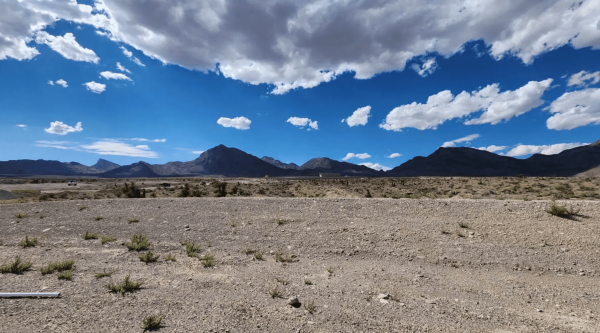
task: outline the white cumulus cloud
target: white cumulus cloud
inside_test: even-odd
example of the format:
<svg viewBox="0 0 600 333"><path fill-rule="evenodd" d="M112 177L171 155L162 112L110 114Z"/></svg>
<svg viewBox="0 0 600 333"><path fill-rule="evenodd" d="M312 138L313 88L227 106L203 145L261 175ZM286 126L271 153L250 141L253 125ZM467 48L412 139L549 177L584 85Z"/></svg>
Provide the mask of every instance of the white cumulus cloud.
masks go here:
<svg viewBox="0 0 600 333"><path fill-rule="evenodd" d="M382 165L378 163L372 163L369 162L365 163L360 163L359 165L365 166L372 169L380 171L382 170L385 171L391 170L392 168L385 166Z"/></svg>
<svg viewBox="0 0 600 333"><path fill-rule="evenodd" d="M44 131L51 134L61 135L65 135L69 133L78 132L79 132L83 131L82 124L81 122L78 122L75 127L70 126L60 121L55 121L50 123L50 127L49 128L45 128Z"/></svg>
<svg viewBox="0 0 600 333"><path fill-rule="evenodd" d="M217 124L222 125L223 127L232 128L230 127L240 130L246 130L250 128L251 120L245 117L241 116L242 117L229 118L225 117L221 117L217 120Z"/></svg>
<svg viewBox="0 0 600 333"><path fill-rule="evenodd" d="M308 118L290 117L286 122L293 124L291 125L297 126L301 128L308 125L309 127L313 129L318 130L318 122L316 121L312 121L312 120Z"/></svg>
<svg viewBox="0 0 600 333"><path fill-rule="evenodd" d="M478 134L473 134L461 138L446 142L443 143L441 147L455 147L456 145L456 143L469 142L480 137L480 135Z"/></svg>
<svg viewBox="0 0 600 333"><path fill-rule="evenodd" d="M123 72L131 73L131 71L126 68L122 65L121 66L120 62L117 62L116 65L119 70Z"/></svg>
<svg viewBox="0 0 600 333"><path fill-rule="evenodd" d="M67 33L63 36L53 36L44 31L41 31L36 34L36 43L41 44L45 44L58 53L67 59L77 61L97 63L100 59L93 50L82 47L76 40L72 33Z"/></svg>
<svg viewBox="0 0 600 333"><path fill-rule="evenodd" d="M133 53L123 46L120 47L120 48L125 56L126 56L130 58L133 56Z"/></svg>
<svg viewBox="0 0 600 333"><path fill-rule="evenodd" d="M370 114L371 106L364 106L366 107L357 108L359 109L355 110L351 116L345 119L342 119L342 123L346 122L350 128L351 127L361 125L366 125L370 116Z"/></svg>
<svg viewBox="0 0 600 333"><path fill-rule="evenodd" d="M135 146L116 140L107 140L101 140L88 145L81 145L80 148L88 152L95 153L102 155L106 155L129 156L134 157L157 158L158 154L150 149L147 145L141 145Z"/></svg>
<svg viewBox="0 0 600 333"><path fill-rule="evenodd" d="M547 108L554 115L547 119L547 128L557 130L570 130L575 128L592 124L600 124L600 88L588 88L582 90L565 93L557 99Z"/></svg>
<svg viewBox="0 0 600 333"><path fill-rule="evenodd" d="M353 153L349 153L341 160L346 161L353 158L363 159L372 158L370 157L372 156L367 153L361 153L357 154Z"/></svg>
<svg viewBox="0 0 600 333"><path fill-rule="evenodd" d="M273 84L273 94L281 94L297 88L310 88L329 81L346 72L353 72L356 79L367 79L379 73L405 69L408 60L426 58L435 53L446 58L463 50L465 42L482 40L493 58L500 59L507 55L519 57L524 63L532 63L536 56L563 46L600 48L598 21L600 6L597 1L555 0L551 1L493 0L456 0L425 2L410 0L386 1L328 1L318 0L296 1L270 1L224 0L219 1L99 0L90 5L77 4L76 0L52 1L26 1L0 0L0 20L6 28L0 28L0 58L30 59L40 52L29 43L36 33L60 19L93 26L113 40L135 48L161 61L203 71L217 70L226 77L254 84ZM425 61L418 70L425 74L434 67Z"/></svg>
<svg viewBox="0 0 600 333"><path fill-rule="evenodd" d="M404 128L412 127L420 130L431 129L436 129L438 125L452 119L464 117L478 111L485 111L478 117L463 122L467 125L491 123L496 124L504 120L508 120L514 116L518 116L543 104L542 95L549 87L553 80L547 79L543 81L531 81L516 90L500 92L499 84L492 84L471 93L464 91L455 96L448 90L430 96L425 104L415 102L394 108L386 117L385 121L379 126L387 130L400 131Z"/></svg>
<svg viewBox="0 0 600 333"><path fill-rule="evenodd" d="M423 61L420 65L416 63L412 64L411 68L420 75L420 76L425 77L431 74L437 70L438 66L435 58L428 58Z"/></svg>
<svg viewBox="0 0 600 333"><path fill-rule="evenodd" d="M584 86L590 84L595 84L599 82L600 82L600 71L595 72L593 73L589 73L586 71L581 71L581 72L574 74L569 78L567 86Z"/></svg>
<svg viewBox="0 0 600 333"><path fill-rule="evenodd" d="M89 82L85 83L84 84L88 90L94 93L99 94L105 91L106 89L106 85L104 84L98 83L94 81Z"/></svg>
<svg viewBox="0 0 600 333"><path fill-rule="evenodd" d="M545 155L550 155L557 154L565 150L574 148L590 144L588 143L578 143L562 143L550 145L518 145L506 153L507 156L515 157L522 156L539 153Z"/></svg>
<svg viewBox="0 0 600 333"><path fill-rule="evenodd" d="M65 80L61 79L60 79L55 82L58 85L62 86L63 88L67 88L68 86L67 82Z"/></svg>
<svg viewBox="0 0 600 333"><path fill-rule="evenodd" d="M403 156L402 154L398 153L393 153L389 155L388 158L397 158Z"/></svg>
<svg viewBox="0 0 600 333"><path fill-rule="evenodd" d="M166 142L166 138L160 139L155 139L137 138L132 138L128 140L143 142L158 142L162 143Z"/></svg>
<svg viewBox="0 0 600 333"><path fill-rule="evenodd" d="M132 81L131 78L130 78L124 74L120 73L116 73L108 71L104 71L100 73L101 76L107 79L123 80L127 80Z"/></svg>
<svg viewBox="0 0 600 333"><path fill-rule="evenodd" d="M494 153L500 151L504 150L509 147L507 146L501 146L491 145L487 147L480 147L476 149L481 150L482 150Z"/></svg>
<svg viewBox="0 0 600 333"><path fill-rule="evenodd" d="M23 129L27 128L27 125L23 124L17 124L16 126L20 128L24 128Z"/></svg>

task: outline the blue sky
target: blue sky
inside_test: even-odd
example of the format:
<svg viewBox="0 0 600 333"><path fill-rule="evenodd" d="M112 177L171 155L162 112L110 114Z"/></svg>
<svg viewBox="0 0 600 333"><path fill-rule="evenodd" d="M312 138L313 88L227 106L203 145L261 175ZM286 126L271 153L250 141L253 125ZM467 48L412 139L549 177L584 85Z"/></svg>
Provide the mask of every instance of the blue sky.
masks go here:
<svg viewBox="0 0 600 333"><path fill-rule="evenodd" d="M258 157L270 156L282 161L301 164L314 157L328 157L377 168L397 166L415 156L427 156L439 147L468 146L523 159L534 153L552 154L600 139L600 3L559 1L533 2L477 0L410 5L413 1L304 2L232 1L199 2L154 0L141 3L131 0L17 2L13 0L0 0L0 32L0 74L0 160L43 159L79 162L91 166L99 157L118 163L188 161L218 144L239 148Z"/></svg>

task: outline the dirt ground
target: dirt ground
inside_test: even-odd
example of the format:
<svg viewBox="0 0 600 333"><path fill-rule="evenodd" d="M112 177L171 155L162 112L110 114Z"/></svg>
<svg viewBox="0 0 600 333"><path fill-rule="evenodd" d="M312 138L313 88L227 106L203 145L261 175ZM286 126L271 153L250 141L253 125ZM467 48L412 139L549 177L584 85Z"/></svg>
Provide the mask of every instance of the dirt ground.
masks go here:
<svg viewBox="0 0 600 333"><path fill-rule="evenodd" d="M142 320L149 315L164 315L160 332L542 332L600 332L600 204L589 200L560 200L555 203L580 211L576 217L562 218L546 213L552 202L545 200L447 199L225 197L73 200L1 204L0 209L0 264L10 264L17 256L33 264L29 272L0 274L0 292L61 292L61 298L0 299L0 332L142 332ZM125 245L134 233L148 236L151 251L161 256L157 262L145 264L137 256L147 251L129 251ZM57 273L42 275L40 270L52 262L74 260L72 280L58 279ZM108 291L107 284L120 282L128 275L134 281L143 281L142 289L122 295ZM118 238L103 245L99 239L85 240L80 236L86 232ZM184 241L200 245L197 257L186 256ZM36 247L18 246L26 237L38 237ZM301 303L297 308L288 304L288 297L297 295ZM111 277L96 278L95 273L114 272ZM253 250L262 253L264 260L256 260ZM211 255L214 259L213 266L204 267ZM175 256L176 261L164 261L168 254Z"/></svg>
<svg viewBox="0 0 600 333"><path fill-rule="evenodd" d="M600 177L561 178L543 177L491 177L487 178L473 177L422 177L420 178L353 178L331 179L308 179L228 178L224 179L206 178L129 179L108 179L86 178L78 179L78 186L68 186L65 179L16 179L0 178L0 189L10 191L22 197L15 202L70 200L142 197L154 198L175 197L273 197L338 198L439 198L536 200L549 199L573 199L596 200L600 199ZM140 192L137 197L132 191L132 187Z"/></svg>

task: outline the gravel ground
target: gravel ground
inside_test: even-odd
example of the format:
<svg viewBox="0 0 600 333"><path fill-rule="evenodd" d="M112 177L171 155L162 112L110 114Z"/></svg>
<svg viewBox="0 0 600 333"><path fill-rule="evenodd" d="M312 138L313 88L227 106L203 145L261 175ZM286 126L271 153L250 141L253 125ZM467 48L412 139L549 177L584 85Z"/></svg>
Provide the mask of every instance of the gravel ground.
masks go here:
<svg viewBox="0 0 600 333"><path fill-rule="evenodd" d="M597 201L568 201L556 203L578 208L583 216L568 220L548 214L549 201L436 199L208 198L163 198L155 199L83 200L0 205L0 264L7 264L18 256L33 263L32 269L22 274L1 274L0 292L61 292L61 298L0 299L0 332L142 332L142 318L151 315L165 315L160 332L552 332L600 332L600 206ZM124 244L136 232L148 236L152 252L162 255L156 263L145 264L137 256L143 252L129 251ZM75 260L72 281L57 279L57 273L41 275L40 268L61 260ZM109 292L105 285L119 282L129 275L133 281L144 281L141 290L123 295ZM116 241L102 245L99 240L83 240L80 235L87 232L117 237ZM183 239L200 245L197 259L186 255ZM26 236L39 238L37 246L24 248L18 245ZM243 249L262 251L264 261L242 253ZM214 255L214 267L203 267L205 255ZM288 306L288 297L298 295L301 306ZM276 252L295 261L286 263L276 261ZM115 271L112 277L96 278L95 273ZM163 261L169 252L177 257L175 262ZM282 298L269 295L276 289Z"/></svg>

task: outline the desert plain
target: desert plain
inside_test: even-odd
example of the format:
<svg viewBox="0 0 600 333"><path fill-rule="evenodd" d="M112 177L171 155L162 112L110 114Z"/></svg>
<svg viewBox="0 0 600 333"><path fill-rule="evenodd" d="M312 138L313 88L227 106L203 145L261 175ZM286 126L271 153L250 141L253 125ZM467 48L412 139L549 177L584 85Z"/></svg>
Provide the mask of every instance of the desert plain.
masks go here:
<svg viewBox="0 0 600 333"><path fill-rule="evenodd" d="M600 332L600 209L598 179L525 179L515 178L368 180L229 180L224 198L212 179L171 181L169 188L148 184L146 198L128 198L122 179L103 183L80 181L77 189L70 189L60 182L42 188L38 181L5 182L0 189L23 195L20 199L4 200L0 207L0 265L12 264L17 257L32 267L21 273L0 274L0 292L61 292L58 298L0 298L0 332L142 332L144 318L162 318L160 332ZM58 279L59 272L41 274L51 263L74 261L70 279ZM138 290L123 293L113 292L106 286L122 282L128 275L131 281L143 283ZM148 249L130 250L127 246L135 234L148 238ZM149 251L160 256L155 262L143 262L139 257ZM548 213L552 206L565 208L571 213L559 216ZM202 196L180 196L187 182L190 190ZM22 247L25 237L38 239L35 246ZM85 233L98 235L98 239L82 239ZM135 180L141 190L144 181ZM347 188L356 181L356 188Z"/></svg>

